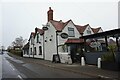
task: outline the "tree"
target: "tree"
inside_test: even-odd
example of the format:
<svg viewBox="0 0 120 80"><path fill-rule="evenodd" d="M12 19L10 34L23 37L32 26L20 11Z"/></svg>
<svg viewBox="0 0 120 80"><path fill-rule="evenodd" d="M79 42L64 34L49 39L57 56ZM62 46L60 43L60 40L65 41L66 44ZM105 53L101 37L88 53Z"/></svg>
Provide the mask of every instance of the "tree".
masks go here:
<svg viewBox="0 0 120 80"><path fill-rule="evenodd" d="M22 36L21 36L14 39L16 40L12 42L12 46L16 46L23 47L23 46L27 40L25 38L24 40Z"/></svg>

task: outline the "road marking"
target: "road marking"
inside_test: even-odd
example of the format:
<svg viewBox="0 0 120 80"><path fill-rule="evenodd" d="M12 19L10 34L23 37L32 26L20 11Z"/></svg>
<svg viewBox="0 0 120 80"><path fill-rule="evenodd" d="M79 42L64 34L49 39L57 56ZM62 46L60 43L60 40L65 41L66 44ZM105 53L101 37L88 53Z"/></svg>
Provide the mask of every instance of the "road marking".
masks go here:
<svg viewBox="0 0 120 80"><path fill-rule="evenodd" d="M23 80L21 76L19 74L18 77L19 78L22 80Z"/></svg>
<svg viewBox="0 0 120 80"><path fill-rule="evenodd" d="M98 75L99 77L104 78L109 78L111 77L101 76L103 75Z"/></svg>
<svg viewBox="0 0 120 80"><path fill-rule="evenodd" d="M15 70L13 66L10 64L10 65L13 71L14 70Z"/></svg>

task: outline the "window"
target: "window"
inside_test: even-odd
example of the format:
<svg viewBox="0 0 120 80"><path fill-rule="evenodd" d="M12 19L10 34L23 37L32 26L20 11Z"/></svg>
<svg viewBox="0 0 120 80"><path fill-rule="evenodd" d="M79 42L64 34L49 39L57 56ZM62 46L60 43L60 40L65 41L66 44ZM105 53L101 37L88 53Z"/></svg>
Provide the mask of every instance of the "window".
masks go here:
<svg viewBox="0 0 120 80"><path fill-rule="evenodd" d="M27 50L27 55L29 55L29 50Z"/></svg>
<svg viewBox="0 0 120 80"><path fill-rule="evenodd" d="M87 34L91 34L90 26L89 28L88 26L87 33Z"/></svg>
<svg viewBox="0 0 120 80"><path fill-rule="evenodd" d="M69 37L74 37L75 36L74 32L74 28L72 28L68 27L68 33Z"/></svg>
<svg viewBox="0 0 120 80"><path fill-rule="evenodd" d="M34 55L36 55L36 47L34 47Z"/></svg>
<svg viewBox="0 0 120 80"><path fill-rule="evenodd" d="M42 48L43 47L39 46L39 55L42 55Z"/></svg>
<svg viewBox="0 0 120 80"><path fill-rule="evenodd" d="M39 34L37 34L37 43L39 43Z"/></svg>
<svg viewBox="0 0 120 80"><path fill-rule="evenodd" d="M91 31L89 30L87 30L87 34L91 34Z"/></svg>

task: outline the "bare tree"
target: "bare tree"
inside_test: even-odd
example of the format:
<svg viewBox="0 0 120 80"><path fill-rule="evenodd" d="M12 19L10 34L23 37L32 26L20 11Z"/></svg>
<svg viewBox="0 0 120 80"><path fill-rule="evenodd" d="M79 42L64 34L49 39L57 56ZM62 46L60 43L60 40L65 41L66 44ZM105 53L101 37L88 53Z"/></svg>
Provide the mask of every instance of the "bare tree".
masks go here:
<svg viewBox="0 0 120 80"><path fill-rule="evenodd" d="M12 42L12 46L16 46L23 47L23 46L27 40L28 39L23 39L23 37L21 35L19 38L18 36L15 40L15 41Z"/></svg>

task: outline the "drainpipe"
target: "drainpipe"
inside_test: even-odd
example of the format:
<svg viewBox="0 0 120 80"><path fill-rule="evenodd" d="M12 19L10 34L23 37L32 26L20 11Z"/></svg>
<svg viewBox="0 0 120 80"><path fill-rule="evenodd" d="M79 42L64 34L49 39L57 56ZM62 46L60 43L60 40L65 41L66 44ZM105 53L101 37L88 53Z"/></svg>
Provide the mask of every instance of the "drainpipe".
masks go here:
<svg viewBox="0 0 120 80"><path fill-rule="evenodd" d="M120 47L118 41L118 37L116 37L116 42L118 49L119 52L120 48L119 50Z"/></svg>
<svg viewBox="0 0 120 80"><path fill-rule="evenodd" d="M85 52L87 52L87 48L86 45L87 47L86 43L86 39L84 39L84 46Z"/></svg>
<svg viewBox="0 0 120 80"><path fill-rule="evenodd" d="M34 43L33 45L33 59L34 57Z"/></svg>
<svg viewBox="0 0 120 80"><path fill-rule="evenodd" d="M107 50L108 52L108 45L107 36L105 36L105 41Z"/></svg>
<svg viewBox="0 0 120 80"><path fill-rule="evenodd" d="M57 32L59 31L56 31L56 42L57 52L57 56L59 60L59 64L60 63L60 59L58 51L58 33Z"/></svg>

